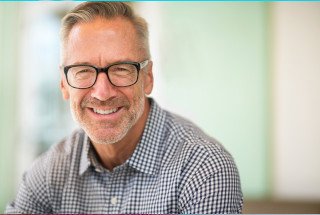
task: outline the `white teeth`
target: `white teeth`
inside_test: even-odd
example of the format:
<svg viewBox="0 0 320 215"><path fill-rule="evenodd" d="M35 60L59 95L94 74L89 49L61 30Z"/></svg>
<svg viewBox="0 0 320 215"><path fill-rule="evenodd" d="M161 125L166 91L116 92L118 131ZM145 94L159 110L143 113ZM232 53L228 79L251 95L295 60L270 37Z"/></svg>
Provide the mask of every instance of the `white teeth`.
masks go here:
<svg viewBox="0 0 320 215"><path fill-rule="evenodd" d="M119 108L115 108L113 109L107 110L93 109L95 113L106 115L109 114L116 112L118 109Z"/></svg>

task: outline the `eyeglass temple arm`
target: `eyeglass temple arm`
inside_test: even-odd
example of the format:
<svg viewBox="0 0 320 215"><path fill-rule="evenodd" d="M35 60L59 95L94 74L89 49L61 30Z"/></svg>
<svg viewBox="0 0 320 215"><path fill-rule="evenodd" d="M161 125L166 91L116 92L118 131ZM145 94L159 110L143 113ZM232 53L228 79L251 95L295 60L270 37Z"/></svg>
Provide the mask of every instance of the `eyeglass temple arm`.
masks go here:
<svg viewBox="0 0 320 215"><path fill-rule="evenodd" d="M144 68L147 64L148 64L149 60L146 60L140 63L140 69Z"/></svg>

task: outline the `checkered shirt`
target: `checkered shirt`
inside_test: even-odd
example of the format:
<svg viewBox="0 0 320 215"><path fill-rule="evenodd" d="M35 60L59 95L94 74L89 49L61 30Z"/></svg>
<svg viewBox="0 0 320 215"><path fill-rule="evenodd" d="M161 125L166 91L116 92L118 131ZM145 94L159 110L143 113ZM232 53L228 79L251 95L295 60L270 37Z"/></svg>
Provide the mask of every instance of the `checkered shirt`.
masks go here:
<svg viewBox="0 0 320 215"><path fill-rule="evenodd" d="M151 98L151 108L142 137L133 154L125 163L117 167L111 172L101 166L97 159L88 137L83 130L76 130L72 135L50 149L34 162L30 170L25 173L17 195L14 201L7 205L6 213L44 213L119 214L135 213L154 214L176 214L180 213L195 214L234 213L241 213L242 205L242 195L237 168L230 154L214 139L206 135L192 123L159 107Z"/></svg>

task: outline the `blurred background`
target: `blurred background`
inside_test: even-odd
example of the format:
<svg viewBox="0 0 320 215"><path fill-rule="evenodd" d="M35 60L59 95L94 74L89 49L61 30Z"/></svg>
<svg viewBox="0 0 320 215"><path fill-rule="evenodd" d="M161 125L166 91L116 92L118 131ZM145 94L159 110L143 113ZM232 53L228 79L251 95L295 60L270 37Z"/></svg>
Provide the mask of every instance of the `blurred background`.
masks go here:
<svg viewBox="0 0 320 215"><path fill-rule="evenodd" d="M320 39L320 2L141 2L132 4L136 9L149 23L152 58L154 62L155 87L152 95L162 107L186 117L198 124L207 133L219 140L232 154L239 168L243 192L245 197L244 213L320 213ZM6 204L14 197L23 173L37 156L68 134L76 127L70 116L68 103L63 101L59 89L59 27L61 17L78 3L72 2L0 2L0 214L4 209Z"/></svg>

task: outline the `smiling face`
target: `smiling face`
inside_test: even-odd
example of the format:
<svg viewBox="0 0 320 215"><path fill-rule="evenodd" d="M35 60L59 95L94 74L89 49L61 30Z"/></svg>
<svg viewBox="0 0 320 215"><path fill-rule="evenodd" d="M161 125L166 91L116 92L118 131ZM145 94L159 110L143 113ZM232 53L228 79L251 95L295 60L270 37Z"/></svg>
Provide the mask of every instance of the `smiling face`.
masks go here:
<svg viewBox="0 0 320 215"><path fill-rule="evenodd" d="M70 99L70 104L71 110L74 120L78 122L94 143L109 144L119 142L126 136L132 136L141 135L137 133L137 127L144 126L146 119L146 108L147 100L145 95L151 93L153 85L152 68L152 62L139 72L139 78L136 84L128 87L115 87L109 81L105 73L99 73L96 83L90 89L74 89L68 85L63 74L60 86L65 99ZM141 47L141 43L131 22L120 17L108 20L97 18L87 23L80 23L74 26L70 32L68 39L63 50L63 65L86 64L93 65L97 67L105 67L113 63L128 61L140 62L147 59L147 54Z"/></svg>

